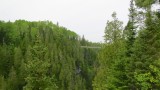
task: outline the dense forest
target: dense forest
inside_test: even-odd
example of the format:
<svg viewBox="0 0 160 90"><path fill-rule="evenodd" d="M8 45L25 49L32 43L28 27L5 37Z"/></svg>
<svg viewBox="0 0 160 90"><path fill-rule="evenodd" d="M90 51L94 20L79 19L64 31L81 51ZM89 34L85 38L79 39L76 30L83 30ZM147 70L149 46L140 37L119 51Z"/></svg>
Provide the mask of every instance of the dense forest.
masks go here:
<svg viewBox="0 0 160 90"><path fill-rule="evenodd" d="M77 90L92 89L92 81L95 74L94 68L94 64L96 61L96 55L99 49L95 49L83 48L80 46L88 46L86 45L95 46L99 46L101 44L88 42L84 37L80 38L77 34L64 28L54 24L48 21L30 22L23 20L18 20L14 22L6 22L0 21L0 32L1 36L0 41L1 46L0 49L0 75L1 73L0 82L0 86L1 90L45 90Z"/></svg>
<svg viewBox="0 0 160 90"><path fill-rule="evenodd" d="M112 16L112 20L107 21L106 26L104 32L104 43L95 43L91 42L80 36L74 32L69 30L66 28L53 23L50 21L35 21L17 20L13 22L0 21L0 90L159 90L160 88L160 11L152 10L152 5L157 4L159 0L130 0L129 19L127 24L124 28L123 22L119 20L116 16L116 12L113 12Z"/></svg>
<svg viewBox="0 0 160 90"><path fill-rule="evenodd" d="M93 82L93 86L94 90L159 90L160 88L160 34L160 11L158 11L152 10L152 5L160 3L155 0L131 0L130 4L129 15L129 20L126 26L124 27L123 28L122 22L117 19L119 18L116 18L116 13L112 13L113 20L107 22L105 30L105 34L104 38L106 43L102 50L98 55L98 60L99 66L95 77Z"/></svg>

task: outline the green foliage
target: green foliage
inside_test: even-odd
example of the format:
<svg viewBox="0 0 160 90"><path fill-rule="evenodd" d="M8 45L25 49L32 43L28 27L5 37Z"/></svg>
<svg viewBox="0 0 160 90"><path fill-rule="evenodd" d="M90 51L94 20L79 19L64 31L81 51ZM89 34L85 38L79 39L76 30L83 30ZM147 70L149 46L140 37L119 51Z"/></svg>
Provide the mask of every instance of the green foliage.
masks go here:
<svg viewBox="0 0 160 90"><path fill-rule="evenodd" d="M125 66L125 60L124 58L126 49L125 48L125 43L122 36L123 36L122 22L118 21L118 20L113 13L113 15L114 21L109 22L107 22L112 24L107 24L106 28L107 27L113 27L111 28L104 29L107 31L111 31L109 32L104 33L107 34L105 38L108 39L108 34L110 34L110 37L113 39L110 39L109 44L107 40L106 42L107 42L106 44L100 53L98 57L99 63L99 67L97 71L98 71L93 83L93 86L95 90L104 90L108 89L111 90L115 90L119 88L122 88L122 86L125 86L124 82L120 82L123 80L125 80L125 76L126 77L124 72ZM115 34L112 34L113 33Z"/></svg>
<svg viewBox="0 0 160 90"><path fill-rule="evenodd" d="M97 43L93 43L85 40L84 36L81 38L75 33L63 27L56 25L49 21L45 21L31 22L23 20L17 20L14 22L8 22L0 21L0 89L5 90L159 90L160 86L160 29L160 21L155 13L152 12L151 7L155 2L155 0L131 0L130 9L129 20L124 30L122 24L122 22L117 19L115 11L112 15L113 19L112 21L107 21L104 38L105 38L105 44ZM142 23L138 22L141 15L137 8L138 7L142 9L140 10L144 10L145 20L142 20ZM103 48L85 48L84 46L99 47ZM144 24L141 26L139 25Z"/></svg>
<svg viewBox="0 0 160 90"><path fill-rule="evenodd" d="M0 76L0 90L6 90L6 81L4 77L2 76Z"/></svg>
<svg viewBox="0 0 160 90"><path fill-rule="evenodd" d="M115 41L111 43L107 43L101 51L98 56L99 64L96 75L93 82L93 88L96 90L159 90L159 85L160 81L159 76L160 72L159 71L160 66L159 62L160 38L160 28L159 30L160 22L155 15L156 14L151 11L151 5L156 2L153 0L135 0L136 5L141 8L146 9L145 18L144 22L140 23L141 25L142 23L146 24L142 27L144 28L138 28L136 27L139 23L137 23L137 19L136 15L138 15L139 14L134 7L134 3L133 0L131 0L131 5L128 24L127 25L123 33L124 38L122 38L117 41ZM115 35L109 33L113 32L112 28L110 28L109 32L104 32L111 35L109 36L112 37ZM136 33L138 29L139 29L139 33L136 34ZM105 38L105 39L108 38L107 34ZM118 28L115 30L119 30Z"/></svg>
<svg viewBox="0 0 160 90"><path fill-rule="evenodd" d="M27 84L24 88L24 90L53 90L57 89L57 87L54 80L54 75L51 77L48 76L47 73L49 71L49 67L52 65L49 63L49 60L46 54L46 49L41 42L38 36L36 42L35 40L35 45L27 50L29 50L30 51L26 52L30 54L29 58L25 58L27 59L27 62L25 66L26 66L25 70L27 74L27 78L26 76L25 80ZM30 59L31 58L33 59Z"/></svg>
<svg viewBox="0 0 160 90"><path fill-rule="evenodd" d="M5 22L1 21L0 24L0 81L0 89L5 90L87 90L92 90L92 81L94 77L95 73L94 67L96 60L96 56L99 50L94 50L81 48L82 41L77 34L63 27L56 25L49 21L30 22L23 20L17 20L14 22ZM89 45L100 46L100 44L85 41L83 41Z"/></svg>
<svg viewBox="0 0 160 90"><path fill-rule="evenodd" d="M1 61L0 66L0 74L6 78L8 77L10 70L13 64L13 58L12 60L13 56L12 54L13 54L12 46L2 45L4 46L0 46L0 54L1 52L0 57L0 63Z"/></svg>
<svg viewBox="0 0 160 90"><path fill-rule="evenodd" d="M7 82L7 90L17 90L18 88L18 81L17 78L18 80L16 72L14 69L15 68L11 68Z"/></svg>
<svg viewBox="0 0 160 90"><path fill-rule="evenodd" d="M122 36L123 25L122 27L122 25L123 23L117 19L115 11L112 15L113 21L107 21L107 24L105 30L105 34L104 39L105 37L105 42L111 43L117 41L115 40L119 40Z"/></svg>
<svg viewBox="0 0 160 90"><path fill-rule="evenodd" d="M141 8L147 8L151 6L152 4L156 2L156 0L135 0L136 5Z"/></svg>

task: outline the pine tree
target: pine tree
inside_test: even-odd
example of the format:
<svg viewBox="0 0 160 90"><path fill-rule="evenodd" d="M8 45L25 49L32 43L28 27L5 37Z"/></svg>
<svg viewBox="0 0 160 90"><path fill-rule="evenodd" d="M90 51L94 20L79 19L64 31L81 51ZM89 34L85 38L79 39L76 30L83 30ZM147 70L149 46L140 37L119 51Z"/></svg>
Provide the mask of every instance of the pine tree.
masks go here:
<svg viewBox="0 0 160 90"><path fill-rule="evenodd" d="M9 75L7 82L7 90L18 90L18 80L16 72L14 68L12 67L10 72Z"/></svg>
<svg viewBox="0 0 160 90"><path fill-rule="evenodd" d="M159 34L160 36L159 27L160 23L159 21L154 19L153 16L151 9L151 7L148 7L146 10L146 14L145 27L143 30L141 30L137 39L134 46L133 61L134 79L135 82L134 85L137 89L147 90L148 89L159 89L159 84L158 84L160 80L158 79L159 75L159 70L157 69L159 66L159 48L160 48L159 41ZM151 4L149 5L151 6ZM156 63L158 64L155 64Z"/></svg>
<svg viewBox="0 0 160 90"><path fill-rule="evenodd" d="M136 20L137 12L134 4L134 0L131 0L130 2L130 6L129 13L130 11L129 16L129 20L126 27L125 28L124 33L126 41L127 46L126 44L127 52L127 56L131 56L131 55L133 51L131 49L133 46L136 36L136 27L137 29L136 23L137 21Z"/></svg>
<svg viewBox="0 0 160 90"><path fill-rule="evenodd" d="M15 48L14 51L14 69L15 67L17 74L19 70L19 67L21 66L21 62L23 58L22 56L22 52L20 48Z"/></svg>
<svg viewBox="0 0 160 90"><path fill-rule="evenodd" d="M57 89L57 87L54 80L55 80L54 75L51 76L51 77L47 75L48 71L49 71L49 67L51 66L49 61L48 58L44 57L47 55L45 55L46 53L46 49L41 42L39 38L39 36L37 36L37 40L35 41L35 45L32 47L27 50L29 50L28 52L29 58L27 59L26 68L25 68L27 73L27 77L25 79L27 83L27 84L24 88L24 90L53 90Z"/></svg>
<svg viewBox="0 0 160 90"><path fill-rule="evenodd" d="M130 89L134 89L133 84L134 81L133 80L134 75L133 74L134 70L133 72L133 62L134 60L132 58L133 53L134 53L133 49L134 43L136 39L137 25L137 18L136 18L138 13L134 4L134 0L132 0L130 1L129 16L129 20L127 24L127 25L124 30L125 46L126 50L125 51L125 57L123 59L124 63L125 67L124 65L124 70L123 72L125 73L124 77L125 77L124 79L124 83L125 87L123 88Z"/></svg>
<svg viewBox="0 0 160 90"><path fill-rule="evenodd" d="M6 86L7 87L5 78L2 76L0 76L0 90L6 90Z"/></svg>

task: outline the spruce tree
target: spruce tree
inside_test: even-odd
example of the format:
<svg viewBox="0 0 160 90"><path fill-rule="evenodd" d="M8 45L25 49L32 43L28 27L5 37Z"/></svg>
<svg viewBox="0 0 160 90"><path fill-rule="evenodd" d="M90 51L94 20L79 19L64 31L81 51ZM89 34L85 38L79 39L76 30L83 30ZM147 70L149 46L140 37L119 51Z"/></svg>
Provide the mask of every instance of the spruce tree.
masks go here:
<svg viewBox="0 0 160 90"><path fill-rule="evenodd" d="M158 84L160 80L158 79L159 75L159 70L157 69L159 66L159 47L160 49L159 40L159 27L160 23L159 20L155 20L153 16L154 15L151 10L151 7L152 3L150 3L147 8L146 10L146 14L145 27L144 29L140 31L139 36L138 36L134 46L133 60L134 60L133 62L134 78L133 78L135 82L134 83L134 87L137 89L147 90L148 89L153 89L158 90L160 88L159 84Z"/></svg>
<svg viewBox="0 0 160 90"><path fill-rule="evenodd" d="M47 74L49 70L49 68L51 65L48 59L48 58L44 57L46 56L46 47L43 46L43 42L42 44L41 41L38 35L37 36L37 40L35 42L34 46L29 48L28 50L30 51L27 52L29 56L28 57L30 58L27 58L26 68L25 69L27 73L27 77L25 79L27 83L27 84L24 88L24 90L53 90L57 89L57 87L55 83L55 79L53 74L51 77L47 75Z"/></svg>
<svg viewBox="0 0 160 90"><path fill-rule="evenodd" d="M127 53L127 56L131 56L131 55L133 51L131 49L133 46L136 36L136 32L137 24L136 26L137 19L136 21L137 12L134 4L134 0L132 0L130 1L129 16L129 20L126 27L125 26L124 34L126 41L127 46L126 44L127 51L126 55Z"/></svg>
<svg viewBox="0 0 160 90"><path fill-rule="evenodd" d="M9 76L7 82L7 90L18 90L18 80L16 72L14 68L12 67L10 71Z"/></svg>
<svg viewBox="0 0 160 90"><path fill-rule="evenodd" d="M132 58L133 53L134 53L133 49L134 43L136 39L137 33L136 35L137 31L137 18L138 12L135 6L135 4L134 0L132 0L130 1L129 16L129 20L126 27L125 26L124 33L125 45L126 50L125 51L125 57L123 59L125 67L124 70L125 75L123 76L125 76L124 80L124 84L126 89L134 89L133 84L134 80L133 79L134 75L133 74L134 70L133 72L133 62L134 60Z"/></svg>
<svg viewBox="0 0 160 90"><path fill-rule="evenodd" d="M2 76L0 76L0 90L6 90L7 88L7 84L5 78Z"/></svg>

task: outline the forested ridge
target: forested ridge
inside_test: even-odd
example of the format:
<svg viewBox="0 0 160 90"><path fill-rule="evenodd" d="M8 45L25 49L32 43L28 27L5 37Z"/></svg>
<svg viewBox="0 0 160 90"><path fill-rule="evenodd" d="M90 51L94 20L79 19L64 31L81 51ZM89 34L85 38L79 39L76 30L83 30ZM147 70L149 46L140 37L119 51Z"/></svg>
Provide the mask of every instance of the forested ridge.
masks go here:
<svg viewBox="0 0 160 90"><path fill-rule="evenodd" d="M114 11L112 15L112 20L108 20L104 32L104 43L94 43L86 40L84 36L80 37L79 35L74 32L69 30L66 28L53 23L50 21L34 21L18 20L11 22L0 21L0 90L159 90L160 88L160 20L160 11L156 11L152 10L152 5L159 4L159 0L130 0L129 19L127 24L124 28L123 22L118 19Z"/></svg>
<svg viewBox="0 0 160 90"><path fill-rule="evenodd" d="M1 76L0 83L0 89L3 90L23 90L21 89L28 90L79 90L92 89L92 80L95 74L94 69L94 63L96 59L96 55L99 49L91 49L81 48L81 45L86 46L88 45L97 46L97 44L91 43L85 40L85 37L81 38L75 33L66 29L66 28L56 25L51 22L47 21L31 22L23 20L18 20L14 22L7 22L1 21L0 24L0 62L0 72Z"/></svg>

